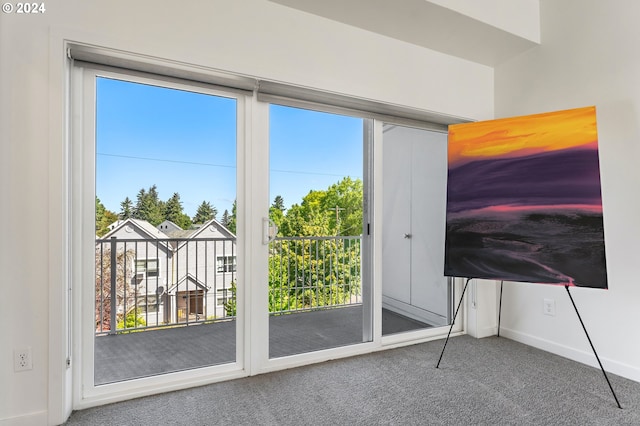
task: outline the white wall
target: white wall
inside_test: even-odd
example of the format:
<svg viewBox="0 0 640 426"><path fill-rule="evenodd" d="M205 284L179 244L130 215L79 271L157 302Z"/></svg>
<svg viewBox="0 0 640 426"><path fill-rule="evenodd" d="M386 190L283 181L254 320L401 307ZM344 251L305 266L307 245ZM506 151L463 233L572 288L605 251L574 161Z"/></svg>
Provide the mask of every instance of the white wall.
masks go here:
<svg viewBox="0 0 640 426"><path fill-rule="evenodd" d="M640 222L638 218L640 171L638 166L640 141L640 56L636 54L640 41L637 19L640 14L640 2L587 0L541 0L542 44L495 69L496 117L501 117L596 105L598 125L609 290L575 289L572 293L606 370L640 381L640 282L635 270L639 263ZM504 289L502 331L504 335L593 365L597 365L565 290L561 287L508 283ZM557 313L555 317L543 315L543 298L556 300Z"/></svg>
<svg viewBox="0 0 640 426"><path fill-rule="evenodd" d="M493 118L493 73L492 69L306 14L264 0L159 2L147 0L133 2L121 0L103 1L66 0L46 3L47 11L41 16L0 14L0 199L0 223L5 224L0 245L0 269L4 273L0 302L0 424L29 424L58 423L63 420L64 380L64 363L65 237L65 216L64 83L63 38L291 83L475 119ZM33 350L33 371L13 373L13 348L30 345Z"/></svg>

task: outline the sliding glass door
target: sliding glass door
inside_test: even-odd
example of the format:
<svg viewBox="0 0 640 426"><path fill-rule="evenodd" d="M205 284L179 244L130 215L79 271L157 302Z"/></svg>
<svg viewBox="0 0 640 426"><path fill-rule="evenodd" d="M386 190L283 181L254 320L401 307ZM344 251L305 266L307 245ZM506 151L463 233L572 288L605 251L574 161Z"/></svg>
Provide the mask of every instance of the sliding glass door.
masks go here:
<svg viewBox="0 0 640 426"><path fill-rule="evenodd" d="M442 274L446 172L446 137L443 133L379 122L373 115L283 98L267 99L248 92L97 66L73 67L70 163L72 251L75 398L77 408L119 399L122 394L139 396L164 390L234 378L380 349L384 346L436 337L451 320L452 288ZM399 341L387 336L424 329L430 330Z"/></svg>
<svg viewBox="0 0 640 426"><path fill-rule="evenodd" d="M273 358L315 351L363 342L363 335L371 335L363 329L363 276L363 220L365 216L363 198L365 191L363 179L364 137L365 119L274 104L269 106L269 145L270 219L275 226L269 247L268 305L269 309L269 357Z"/></svg>
<svg viewBox="0 0 640 426"><path fill-rule="evenodd" d="M242 99L232 93L105 70L81 69L82 78L75 92L85 94L75 105L84 119L75 126L78 135L72 149L73 162L84 174L73 181L79 192L84 195L86 216L94 219L83 223L80 246L84 247L78 306L82 345L82 372L84 388L88 394L105 386L205 367L234 365L241 357L237 343L243 332L237 323L236 292L243 286L236 225L236 196L238 128Z"/></svg>

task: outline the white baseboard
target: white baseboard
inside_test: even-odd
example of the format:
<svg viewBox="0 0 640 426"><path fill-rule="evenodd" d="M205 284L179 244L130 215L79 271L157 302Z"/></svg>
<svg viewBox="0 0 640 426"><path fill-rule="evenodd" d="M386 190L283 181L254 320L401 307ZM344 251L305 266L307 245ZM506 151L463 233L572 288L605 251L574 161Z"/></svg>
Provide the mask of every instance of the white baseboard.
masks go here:
<svg viewBox="0 0 640 426"><path fill-rule="evenodd" d="M486 337L495 336L497 333L497 326L490 326L488 327L484 327L477 330L476 331L476 335L472 337L480 338L484 338Z"/></svg>
<svg viewBox="0 0 640 426"><path fill-rule="evenodd" d="M598 363L592 351L586 351L580 350L545 339L510 329L501 327L500 331L500 335L518 342L579 362L599 369ZM605 371L640 383L640 369L636 367L610 359L604 358L598 353Z"/></svg>
<svg viewBox="0 0 640 426"><path fill-rule="evenodd" d="M0 419L0 426L25 426L44 425L48 425L48 420L47 411L38 411L40 412L31 413L24 415L13 417L8 418Z"/></svg>

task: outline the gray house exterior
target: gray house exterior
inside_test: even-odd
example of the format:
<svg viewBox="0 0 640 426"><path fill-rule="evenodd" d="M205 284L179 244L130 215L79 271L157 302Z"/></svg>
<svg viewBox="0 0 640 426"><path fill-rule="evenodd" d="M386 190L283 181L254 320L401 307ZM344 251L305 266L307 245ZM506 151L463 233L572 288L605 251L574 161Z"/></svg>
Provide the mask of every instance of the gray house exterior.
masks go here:
<svg viewBox="0 0 640 426"><path fill-rule="evenodd" d="M109 233L96 240L96 251L106 252L113 249L120 255L119 273L126 284L120 286L117 313L122 316L136 308L138 317L143 318L147 326L158 326L227 318L225 305L233 296L231 289L236 279L236 236L219 222L214 219L186 231L170 221L166 221L155 227L145 220L129 219L111 224Z"/></svg>

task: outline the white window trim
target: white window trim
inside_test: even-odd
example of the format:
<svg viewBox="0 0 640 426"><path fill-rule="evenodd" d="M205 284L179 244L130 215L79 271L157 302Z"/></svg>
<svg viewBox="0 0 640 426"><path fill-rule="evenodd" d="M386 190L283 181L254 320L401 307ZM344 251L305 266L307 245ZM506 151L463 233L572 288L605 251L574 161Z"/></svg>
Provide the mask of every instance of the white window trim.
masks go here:
<svg viewBox="0 0 640 426"><path fill-rule="evenodd" d="M145 278L151 277L154 278L161 278L162 265L160 257L136 257L133 261L133 269L134 273L139 273L141 272L145 274ZM156 263L155 275L149 275L148 265L151 260L151 262L155 261ZM138 265L138 262L145 262L145 266L141 269Z"/></svg>
<svg viewBox="0 0 640 426"><path fill-rule="evenodd" d="M237 269L237 255L216 255L216 274L222 274L235 273ZM233 267L233 270L227 270L228 267ZM228 262L229 259L232 262ZM218 263L221 261L221 264ZM222 270L219 268L222 267Z"/></svg>

